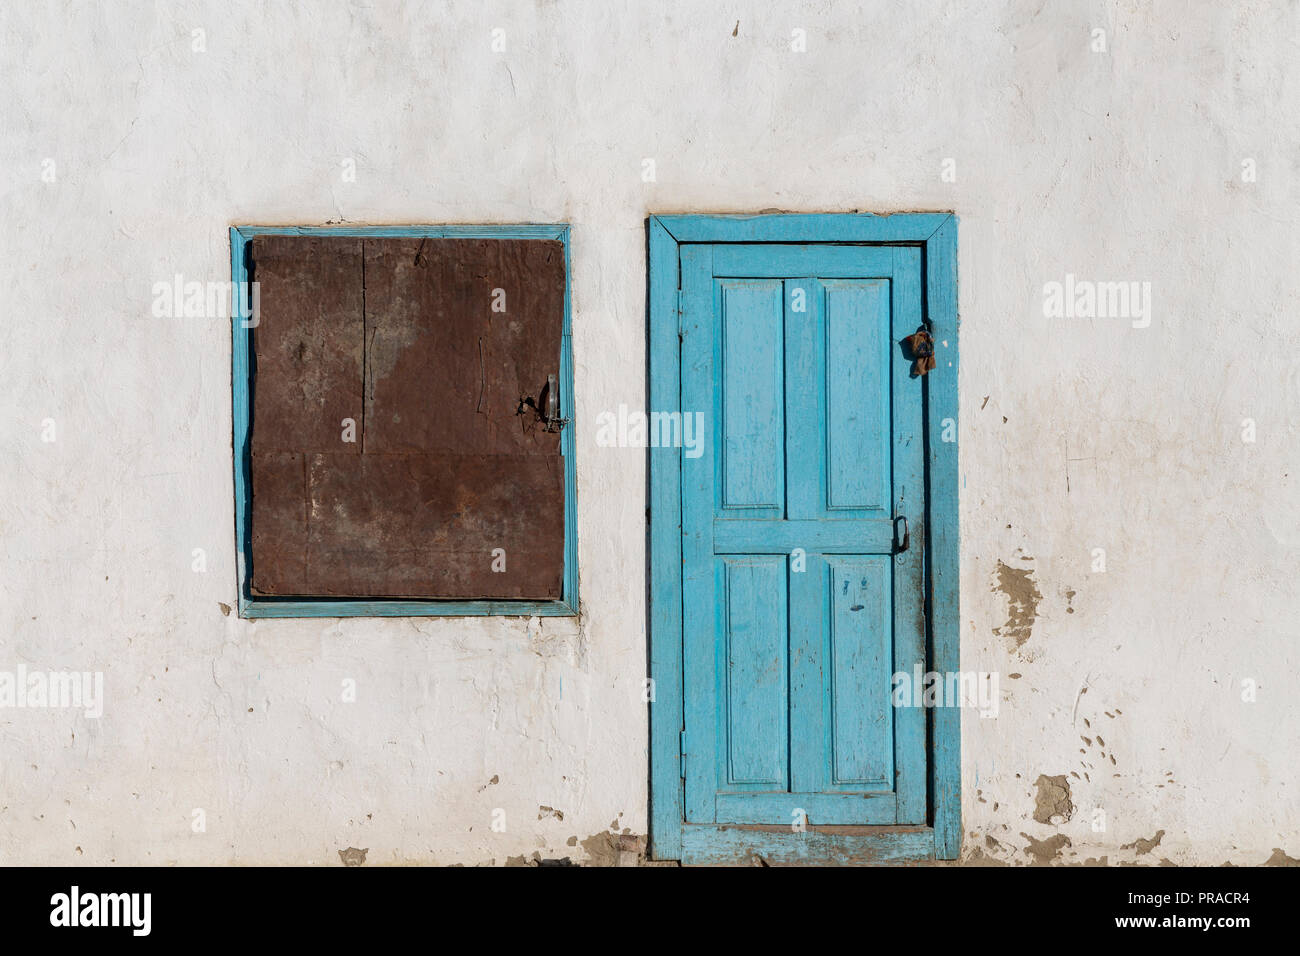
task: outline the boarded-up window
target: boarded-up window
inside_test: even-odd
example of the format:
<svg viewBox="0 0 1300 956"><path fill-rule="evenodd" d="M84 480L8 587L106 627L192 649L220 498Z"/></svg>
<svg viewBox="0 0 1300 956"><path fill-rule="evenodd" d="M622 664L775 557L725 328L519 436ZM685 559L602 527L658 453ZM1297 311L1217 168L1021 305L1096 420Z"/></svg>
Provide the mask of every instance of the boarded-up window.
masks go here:
<svg viewBox="0 0 1300 956"><path fill-rule="evenodd" d="M258 285L260 309L252 335L249 542L249 595L275 598L559 600L565 568L565 472L559 423L546 421L548 381L559 381L566 284L564 244L554 239L258 235L248 245L249 278Z"/></svg>

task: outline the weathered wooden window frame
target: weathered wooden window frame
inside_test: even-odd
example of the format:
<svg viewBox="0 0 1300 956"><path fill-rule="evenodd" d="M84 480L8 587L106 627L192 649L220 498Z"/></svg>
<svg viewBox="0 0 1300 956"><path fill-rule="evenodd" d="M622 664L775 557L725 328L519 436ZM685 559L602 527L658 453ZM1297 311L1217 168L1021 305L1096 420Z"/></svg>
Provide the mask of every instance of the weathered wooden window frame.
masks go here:
<svg viewBox="0 0 1300 956"><path fill-rule="evenodd" d="M235 526L239 617L248 618L416 617L447 616L571 616L579 613L578 584L575 448L570 293L569 224L496 224L488 225L438 225L321 227L233 225L230 229L232 283L235 290L232 307L232 396ZM250 588L251 554L251 413L252 329L247 326L249 297L238 294L247 284L251 240L258 235L360 238L366 237L524 239L557 240L563 243L565 271L564 309L560 367L559 416L571 420L559 436L565 471L564 528L564 564L561 599L551 601L501 600L426 600L392 599L356 600L254 597Z"/></svg>
<svg viewBox="0 0 1300 956"><path fill-rule="evenodd" d="M648 264L648 407L661 412L680 412L680 246L690 243L828 243L910 245L922 248L924 314L932 325L938 369L924 378L927 496L927 669L950 674L959 671L958 443L942 439L950 418L955 435L958 404L957 218L950 213L897 214L651 215L647 222ZM682 770L683 693L682 521L681 455L663 450L649 451L650 672L656 691L650 706L650 852L654 859L707 859L735 854L740 849L783 860L815 859L834 862L900 862L957 858L961 848L960 707L928 707L927 826L811 827L798 844L789 843L790 827L692 825L685 822Z"/></svg>

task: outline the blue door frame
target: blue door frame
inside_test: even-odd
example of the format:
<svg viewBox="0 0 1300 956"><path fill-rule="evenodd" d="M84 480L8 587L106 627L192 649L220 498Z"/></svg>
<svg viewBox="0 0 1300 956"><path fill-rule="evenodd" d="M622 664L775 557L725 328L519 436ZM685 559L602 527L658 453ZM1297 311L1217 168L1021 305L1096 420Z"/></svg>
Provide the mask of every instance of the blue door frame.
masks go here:
<svg viewBox="0 0 1300 956"><path fill-rule="evenodd" d="M694 244L758 243L875 245L918 248L921 262L924 315L934 335L937 369L921 381L924 417L927 518L924 522L927 669L951 673L959 670L957 421L958 411L957 371L956 218L946 213L883 216L842 214L731 216L652 216L649 220L649 409L662 413L687 412L682 406L682 255ZM880 863L956 858L960 849L960 710L956 707L926 708L928 751L925 823L887 826L818 826L814 818L803 833L787 825L688 823L684 782L683 499L681 451L659 448L650 453L650 669L655 688L650 709L651 737L650 850L654 858L696 863L739 861L756 854L773 862Z"/></svg>

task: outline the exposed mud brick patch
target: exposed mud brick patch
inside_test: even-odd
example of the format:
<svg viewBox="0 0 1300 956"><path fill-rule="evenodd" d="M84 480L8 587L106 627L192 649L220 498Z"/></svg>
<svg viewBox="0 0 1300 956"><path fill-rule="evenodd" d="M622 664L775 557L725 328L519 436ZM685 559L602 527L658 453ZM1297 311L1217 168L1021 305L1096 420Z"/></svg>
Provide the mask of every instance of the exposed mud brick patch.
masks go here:
<svg viewBox="0 0 1300 956"><path fill-rule="evenodd" d="M1060 833L1045 840L1040 841L1022 832L1020 835L1029 841L1029 845L1024 848L1023 852L1034 859L1034 865L1047 865L1057 858L1064 848L1071 846L1070 838Z"/></svg>
<svg viewBox="0 0 1300 956"><path fill-rule="evenodd" d="M1000 859L985 852L983 848L976 847L967 859L963 861L963 865L975 867L1005 867L1011 865Z"/></svg>
<svg viewBox="0 0 1300 956"><path fill-rule="evenodd" d="M1071 799L1070 785L1066 775L1058 775L1054 776L1040 775L1035 782L1037 790L1033 819L1039 823L1057 825L1066 822L1073 816L1074 808Z"/></svg>
<svg viewBox="0 0 1300 956"><path fill-rule="evenodd" d="M354 847L338 850L339 856L344 865L350 867L357 867L361 866L365 863L367 854L369 848L359 849Z"/></svg>
<svg viewBox="0 0 1300 956"><path fill-rule="evenodd" d="M1131 843L1122 845L1122 849L1134 849L1138 855L1146 854L1159 845L1165 833L1163 829L1157 831L1153 837L1148 840L1140 838Z"/></svg>
<svg viewBox="0 0 1300 956"><path fill-rule="evenodd" d="M618 865L618 849L615 843L615 835L607 832L601 832L579 842L587 855L586 866L606 867Z"/></svg>
<svg viewBox="0 0 1300 956"><path fill-rule="evenodd" d="M644 864L647 844L647 836L628 833L618 834L607 832L601 832L580 842L587 855L585 866L639 866Z"/></svg>
<svg viewBox="0 0 1300 956"><path fill-rule="evenodd" d="M1006 596L1008 604L1008 619L1004 625L993 630L994 634L1008 638L1017 649L1031 638L1033 625L1038 615L1038 608L1042 595L1034 581L1032 569L1014 568L999 560L997 570L998 583L991 590L1002 592Z"/></svg>
<svg viewBox="0 0 1300 956"><path fill-rule="evenodd" d="M1300 866L1300 859L1293 858L1289 856L1280 848L1274 848L1272 854L1268 860L1262 864L1263 866L1280 867L1295 867Z"/></svg>

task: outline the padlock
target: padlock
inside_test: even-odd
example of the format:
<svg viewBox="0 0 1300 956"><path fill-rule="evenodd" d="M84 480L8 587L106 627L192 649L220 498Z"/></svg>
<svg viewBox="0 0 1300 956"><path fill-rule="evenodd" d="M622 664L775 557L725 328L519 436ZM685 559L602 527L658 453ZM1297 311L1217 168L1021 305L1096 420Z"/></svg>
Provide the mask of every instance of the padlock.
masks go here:
<svg viewBox="0 0 1300 956"><path fill-rule="evenodd" d="M923 376L929 371L936 367L933 338L926 326L922 324L914 333L903 340L903 344L908 351L908 355L914 362L912 371L914 376Z"/></svg>

